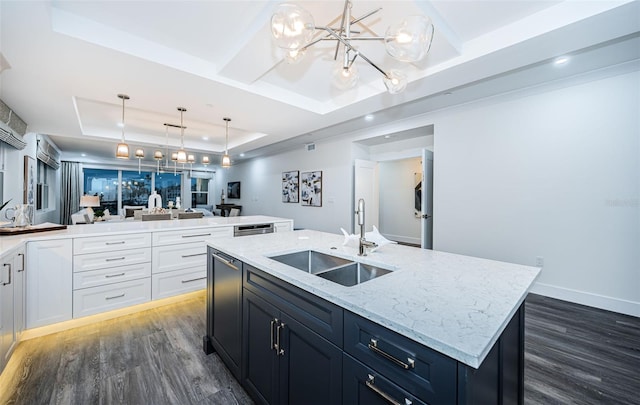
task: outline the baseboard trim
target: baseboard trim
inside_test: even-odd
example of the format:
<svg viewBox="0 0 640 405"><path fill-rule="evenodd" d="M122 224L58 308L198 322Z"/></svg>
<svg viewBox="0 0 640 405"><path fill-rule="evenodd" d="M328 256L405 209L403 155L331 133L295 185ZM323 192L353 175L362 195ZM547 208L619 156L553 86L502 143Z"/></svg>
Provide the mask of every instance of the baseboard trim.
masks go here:
<svg viewBox="0 0 640 405"><path fill-rule="evenodd" d="M626 300L565 288L543 283L536 282L533 286L530 292L541 295L566 301L588 306L619 313L637 317L640 317L640 302Z"/></svg>

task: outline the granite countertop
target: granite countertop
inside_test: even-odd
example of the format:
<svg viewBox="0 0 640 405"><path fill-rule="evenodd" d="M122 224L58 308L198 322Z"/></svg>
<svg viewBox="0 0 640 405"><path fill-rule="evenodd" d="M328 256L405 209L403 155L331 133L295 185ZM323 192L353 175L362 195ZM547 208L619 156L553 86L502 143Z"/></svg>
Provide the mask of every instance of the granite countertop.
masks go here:
<svg viewBox="0 0 640 405"><path fill-rule="evenodd" d="M97 222L93 224L70 225L64 230L41 232L10 236L0 236L0 254L8 253L28 241L50 240L72 238L98 236L117 233L122 234L167 231L182 229L199 229L199 228L270 223L285 221L291 221L291 219L258 215L252 216L220 217L205 217L197 219L180 219L156 221L115 221Z"/></svg>
<svg viewBox="0 0 640 405"><path fill-rule="evenodd" d="M345 238L341 235L306 230L235 238L209 240L208 245L294 285L386 327L474 368L478 368L512 317L523 302L530 288L540 272L538 268L392 244L384 246L365 257L357 257L357 248L341 246ZM345 287L272 260L268 257L308 249L393 269L391 273L352 287Z"/></svg>

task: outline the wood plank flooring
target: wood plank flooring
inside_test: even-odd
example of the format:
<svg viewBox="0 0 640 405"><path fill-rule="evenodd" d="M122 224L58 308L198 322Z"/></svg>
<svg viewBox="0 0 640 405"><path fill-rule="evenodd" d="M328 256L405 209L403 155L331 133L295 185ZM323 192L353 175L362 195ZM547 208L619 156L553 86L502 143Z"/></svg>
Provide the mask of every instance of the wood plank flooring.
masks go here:
<svg viewBox="0 0 640 405"><path fill-rule="evenodd" d="M0 404L32 405L47 404L181 404L252 404L250 400L216 355L206 356L200 348L205 327L205 298L203 294L183 302L108 321L22 342L0 378ZM568 303L531 294L526 300L525 379L525 404L640 404L640 319Z"/></svg>

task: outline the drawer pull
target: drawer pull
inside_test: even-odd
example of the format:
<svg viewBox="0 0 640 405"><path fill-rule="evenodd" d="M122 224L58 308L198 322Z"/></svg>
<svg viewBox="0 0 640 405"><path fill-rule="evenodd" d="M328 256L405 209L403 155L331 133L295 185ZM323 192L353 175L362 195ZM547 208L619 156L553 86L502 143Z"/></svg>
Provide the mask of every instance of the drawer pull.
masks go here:
<svg viewBox="0 0 640 405"><path fill-rule="evenodd" d="M220 256L213 253L212 252L212 256L225 264L235 270L239 270L240 269L228 260Z"/></svg>
<svg viewBox="0 0 640 405"><path fill-rule="evenodd" d="M123 260L126 258L124 257L119 257L117 258L108 258L104 260L108 262L115 261Z"/></svg>
<svg viewBox="0 0 640 405"><path fill-rule="evenodd" d="M210 233L205 233L201 234L185 235L180 236L183 238L198 237L209 236L212 234Z"/></svg>
<svg viewBox="0 0 640 405"><path fill-rule="evenodd" d="M11 279L12 273L12 269L11 264L4 263L4 267L8 267L8 282L4 283L1 284L3 285L7 285L11 284L12 280Z"/></svg>
<svg viewBox="0 0 640 405"><path fill-rule="evenodd" d="M115 245L124 244L127 242L123 241L119 241L117 242L105 242L106 245Z"/></svg>
<svg viewBox="0 0 640 405"><path fill-rule="evenodd" d="M21 253L19 253L18 256L21 256L22 265L21 270L17 270L17 272L21 272L25 270L25 254Z"/></svg>
<svg viewBox="0 0 640 405"><path fill-rule="evenodd" d="M372 374L368 374L368 378L366 382L365 381L366 386L388 402L393 405L411 405L412 401L406 398L405 397L404 403L399 402L390 395L383 391L375 385L375 378Z"/></svg>
<svg viewBox="0 0 640 405"><path fill-rule="evenodd" d="M286 325L284 323L280 322L280 323L276 328L276 347L277 355L280 356L284 356L285 352L286 351L282 348L281 341L281 331L284 330L284 329Z"/></svg>
<svg viewBox="0 0 640 405"><path fill-rule="evenodd" d="M182 255L182 258L186 258L199 256L206 255L206 252L202 252L204 253L190 254L186 255Z"/></svg>
<svg viewBox="0 0 640 405"><path fill-rule="evenodd" d="M181 280L181 283L186 283L202 280L206 279L206 275L205 277L196 278L187 280Z"/></svg>
<svg viewBox="0 0 640 405"><path fill-rule="evenodd" d="M123 293L121 294L116 296L106 297L105 296L105 300L109 300L123 297L125 296L125 293Z"/></svg>
<svg viewBox="0 0 640 405"><path fill-rule="evenodd" d="M105 278L109 278L123 276L125 275L124 271L123 273L109 275L105 275Z"/></svg>
<svg viewBox="0 0 640 405"><path fill-rule="evenodd" d="M274 319L270 321L270 348L271 350L275 350L276 348L274 341L274 326L277 321L277 319Z"/></svg>
<svg viewBox="0 0 640 405"><path fill-rule="evenodd" d="M368 347L371 350L387 359L399 366L407 370L415 367L415 360L407 357L407 363L404 362L385 352L377 347L377 343L378 343L376 339L371 338Z"/></svg>

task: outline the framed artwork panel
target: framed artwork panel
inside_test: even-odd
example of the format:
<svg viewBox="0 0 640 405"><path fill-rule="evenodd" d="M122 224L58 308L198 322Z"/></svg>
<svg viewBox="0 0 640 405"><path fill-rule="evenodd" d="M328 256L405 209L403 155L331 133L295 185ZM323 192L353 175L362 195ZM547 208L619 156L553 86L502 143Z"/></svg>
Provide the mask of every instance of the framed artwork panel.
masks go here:
<svg viewBox="0 0 640 405"><path fill-rule="evenodd" d="M305 206L322 207L322 171L313 171L311 172L305 172L301 173L301 205Z"/></svg>
<svg viewBox="0 0 640 405"><path fill-rule="evenodd" d="M299 203L299 171L289 171L282 173L282 203Z"/></svg>

